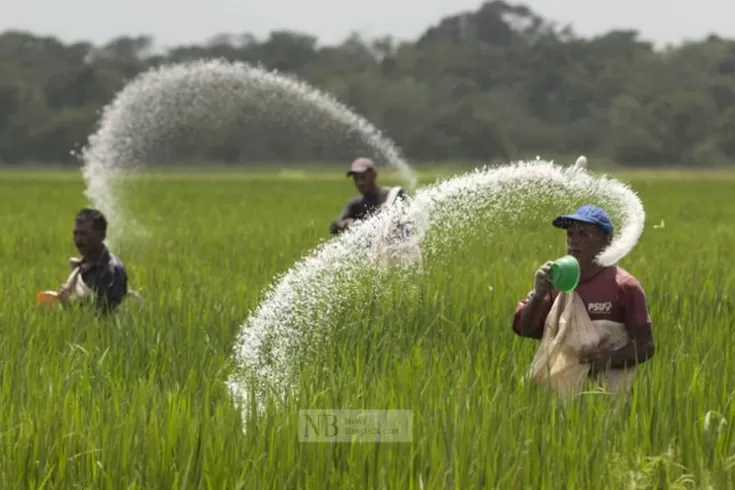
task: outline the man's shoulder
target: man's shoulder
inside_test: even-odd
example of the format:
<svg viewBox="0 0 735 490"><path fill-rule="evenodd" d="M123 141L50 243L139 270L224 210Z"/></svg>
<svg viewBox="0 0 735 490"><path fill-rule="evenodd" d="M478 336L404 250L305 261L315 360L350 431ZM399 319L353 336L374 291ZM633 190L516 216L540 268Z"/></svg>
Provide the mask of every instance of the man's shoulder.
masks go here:
<svg viewBox="0 0 735 490"><path fill-rule="evenodd" d="M637 289L641 290L643 289L637 278L627 270L617 265L613 265L604 268L601 272L588 282L580 286L586 289L598 291L606 290L609 291L615 290L620 291L632 290Z"/></svg>
<svg viewBox="0 0 735 490"><path fill-rule="evenodd" d="M391 187L386 187L384 193L385 199L393 193L395 195L395 199L404 199L408 197L408 196L403 187L399 186L395 186Z"/></svg>
<svg viewBox="0 0 735 490"><path fill-rule="evenodd" d="M347 206L350 207L358 205L362 203L365 199L365 197L361 195L358 195L353 197L347 202Z"/></svg>
<svg viewBox="0 0 735 490"><path fill-rule="evenodd" d="M114 272L126 273L126 268L124 263L120 257L113 253L109 251L109 259L107 262L106 267L109 271Z"/></svg>
<svg viewBox="0 0 735 490"><path fill-rule="evenodd" d="M643 286L637 277L627 270L619 266L615 265L608 268L606 284L614 285L615 289L621 294L625 296L645 294L645 291Z"/></svg>
<svg viewBox="0 0 735 490"><path fill-rule="evenodd" d="M615 280L619 287L638 287L642 288L640 281L631 273L627 270L619 266L615 265L614 267L615 275Z"/></svg>

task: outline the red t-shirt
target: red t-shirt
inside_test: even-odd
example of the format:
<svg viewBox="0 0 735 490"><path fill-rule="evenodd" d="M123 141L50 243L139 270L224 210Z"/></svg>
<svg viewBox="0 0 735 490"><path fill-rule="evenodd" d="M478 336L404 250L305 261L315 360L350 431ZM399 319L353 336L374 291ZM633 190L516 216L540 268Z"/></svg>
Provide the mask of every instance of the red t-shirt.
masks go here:
<svg viewBox="0 0 735 490"><path fill-rule="evenodd" d="M629 328L650 324L651 320L648 310L645 292L637 279L625 270L617 266L610 266L600 270L597 274L580 282L576 290L583 301L591 320L606 320L625 324ZM544 312L539 323L530 337L541 339L545 320L560 291L554 290L545 296L543 303ZM515 333L520 335L519 328L520 310L531 300L532 292L517 304L512 327Z"/></svg>

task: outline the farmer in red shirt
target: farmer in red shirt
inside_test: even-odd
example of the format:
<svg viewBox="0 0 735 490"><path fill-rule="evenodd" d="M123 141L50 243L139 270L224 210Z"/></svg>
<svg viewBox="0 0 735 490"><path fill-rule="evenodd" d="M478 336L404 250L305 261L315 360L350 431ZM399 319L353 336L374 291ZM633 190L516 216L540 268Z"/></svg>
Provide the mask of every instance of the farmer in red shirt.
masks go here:
<svg viewBox="0 0 735 490"><path fill-rule="evenodd" d="M624 369L646 361L652 357L654 352L654 342L645 292L635 277L617 265L603 267L596 263L595 257L611 243L613 232L613 226L606 212L596 206L584 205L570 215L559 216L552 223L555 227L567 230L567 253L575 257L580 264L581 276L576 292L581 298L592 321L601 320L623 323L630 339L628 344L618 350L593 352L581 361L590 364L590 374L594 376L606 369ZM545 320L559 291L554 289L550 282L550 262L546 262L536 273L534 289L527 297L518 303L512 328L518 336L542 339Z"/></svg>

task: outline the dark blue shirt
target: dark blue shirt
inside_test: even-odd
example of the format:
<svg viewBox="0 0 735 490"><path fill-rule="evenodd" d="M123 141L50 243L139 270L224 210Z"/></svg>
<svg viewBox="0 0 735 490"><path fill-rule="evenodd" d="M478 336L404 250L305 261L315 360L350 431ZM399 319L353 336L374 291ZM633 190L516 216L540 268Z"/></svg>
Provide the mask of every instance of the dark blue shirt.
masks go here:
<svg viewBox="0 0 735 490"><path fill-rule="evenodd" d="M105 247L99 261L95 264L82 266L82 270L81 277L84 282L95 294L95 302L97 310L105 313L113 311L121 304L128 291L128 279L126 270L122 261Z"/></svg>
<svg viewBox="0 0 735 490"><path fill-rule="evenodd" d="M337 234L343 231L339 224L343 219L351 218L354 220L363 220L376 213L387 199L390 188L386 191L371 195L359 196L349 201L336 220L330 224L330 233ZM406 195L403 189L400 189L396 196L396 200L402 199L406 199Z"/></svg>

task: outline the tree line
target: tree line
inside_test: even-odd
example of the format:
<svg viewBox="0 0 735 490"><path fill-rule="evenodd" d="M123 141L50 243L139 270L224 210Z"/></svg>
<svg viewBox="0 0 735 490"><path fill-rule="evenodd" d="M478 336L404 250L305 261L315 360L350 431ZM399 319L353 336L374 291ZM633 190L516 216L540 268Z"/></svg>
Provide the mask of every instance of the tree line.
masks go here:
<svg viewBox="0 0 735 490"><path fill-rule="evenodd" d="M390 37L368 40L352 35L339 45L321 46L313 35L277 30L262 41L249 34L217 36L203 45L182 45L156 53L152 37L119 37L99 47L87 42L66 44L56 38L17 31L0 33L0 163L46 162L80 164L71 152L80 148L97 128L101 109L136 75L159 64L209 58L245 61L292 74L327 92L368 119L394 141L412 161L475 160L506 160L538 154L576 155L581 153L603 155L623 166L717 166L735 163L735 41L712 36L659 51L633 30L617 30L592 38L578 37L570 28L547 21L525 6L496 0L484 4L475 11L442 18L412 42L397 42ZM320 160L345 157L310 144L308 131L280 139L233 136L232 141L203 143L187 150L186 158L232 162Z"/></svg>

